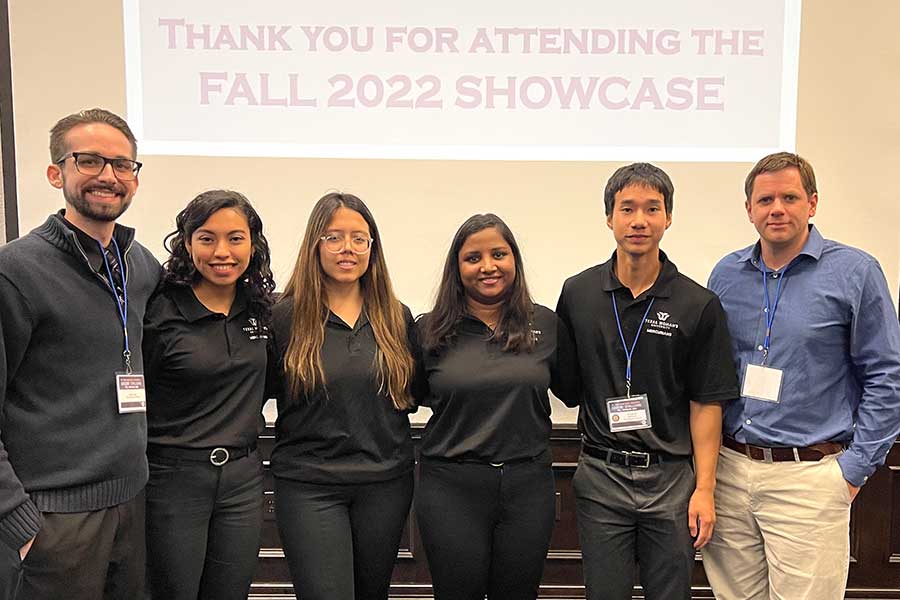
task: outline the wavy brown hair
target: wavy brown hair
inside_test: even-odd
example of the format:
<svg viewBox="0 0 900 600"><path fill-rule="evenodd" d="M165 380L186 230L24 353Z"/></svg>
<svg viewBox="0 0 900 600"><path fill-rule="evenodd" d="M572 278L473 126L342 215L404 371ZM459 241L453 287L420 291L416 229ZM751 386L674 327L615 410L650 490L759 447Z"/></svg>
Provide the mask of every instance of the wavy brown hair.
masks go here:
<svg viewBox="0 0 900 600"><path fill-rule="evenodd" d="M377 347L375 360L380 390L387 393L397 409L407 409L414 405L409 390L414 371L414 363L408 344L407 329L402 305L395 296L388 273L377 226L371 213L363 201L353 195L334 192L327 194L318 200L311 213L293 272L280 301L293 301L290 341L284 359L284 367L292 396L309 395L318 386L327 384L321 358L321 353L329 310L324 280L326 276L319 260L320 242L335 212L342 207L358 212L366 222L373 240L368 268L360 279L365 310L374 334Z"/></svg>
<svg viewBox="0 0 900 600"><path fill-rule="evenodd" d="M502 302L501 315L491 338L502 346L503 351L516 352L522 350L531 351L535 343L531 325L534 307L524 276L524 267L519 247L512 232L502 219L494 213L472 215L462 224L454 236L446 258L434 308L424 322L423 343L425 350L431 353L439 353L451 344L456 335L459 322L468 312L465 290L459 272L459 254L468 237L487 228L495 228L511 248L516 268L516 277Z"/></svg>

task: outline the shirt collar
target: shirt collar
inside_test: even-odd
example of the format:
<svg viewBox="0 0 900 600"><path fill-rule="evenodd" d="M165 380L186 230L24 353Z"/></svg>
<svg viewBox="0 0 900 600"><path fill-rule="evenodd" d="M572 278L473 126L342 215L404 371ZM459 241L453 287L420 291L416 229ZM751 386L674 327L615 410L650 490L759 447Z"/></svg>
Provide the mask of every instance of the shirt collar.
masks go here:
<svg viewBox="0 0 900 600"><path fill-rule="evenodd" d="M369 320L365 308L362 309L355 325L351 326L348 324L336 314L329 310L328 319L328 323L338 325L356 331L368 324Z"/></svg>
<svg viewBox="0 0 900 600"><path fill-rule="evenodd" d="M666 298L671 296L673 283L678 273L677 267L671 262L663 251L659 249L659 259L661 263L661 268L656 280L650 288L640 295ZM610 259L601 266L600 274L601 280L601 289L605 292L610 292L627 287L618 280L615 274L615 266L617 255L615 250Z"/></svg>
<svg viewBox="0 0 900 600"><path fill-rule="evenodd" d="M64 209L59 211L60 221L70 230L74 232L80 246L85 253L92 268L97 272L103 264L103 256L100 251L100 247L96 239L93 238L75 225L64 218Z"/></svg>
<svg viewBox="0 0 900 600"><path fill-rule="evenodd" d="M189 322L195 322L212 316L216 316L222 314L211 311L199 301L190 286L182 285L172 287L171 298L184 319ZM247 305L246 298L242 285L238 285L235 298L228 315L229 320L243 312Z"/></svg>
<svg viewBox="0 0 900 600"><path fill-rule="evenodd" d="M808 225L809 235L803 247L798 255L806 255L817 261L820 259L824 249L824 239L813 223ZM749 262L758 267L760 263L761 242L757 241L756 243L739 252L738 257L738 262Z"/></svg>

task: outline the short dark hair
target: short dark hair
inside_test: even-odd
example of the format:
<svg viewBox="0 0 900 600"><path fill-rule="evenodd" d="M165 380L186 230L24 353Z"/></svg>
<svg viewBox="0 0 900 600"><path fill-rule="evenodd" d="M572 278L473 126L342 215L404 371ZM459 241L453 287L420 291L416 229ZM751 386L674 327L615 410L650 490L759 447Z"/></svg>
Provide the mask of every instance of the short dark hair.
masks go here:
<svg viewBox="0 0 900 600"><path fill-rule="evenodd" d="M65 135L76 126L95 123L101 123L106 124L120 131L128 140L132 149L132 158L137 158L137 143L134 135L125 120L117 115L105 109L99 108L92 108L68 115L59 120L50 130L50 143L49 147L51 162L56 163L60 161L66 153Z"/></svg>
<svg viewBox="0 0 900 600"><path fill-rule="evenodd" d="M428 352L439 353L453 342L460 321L468 312L465 293L459 271L459 253L468 238L472 235L489 228L495 228L511 248L516 268L516 277L505 300L500 319L495 328L493 338L504 351L515 352L522 350L531 351L535 342L531 329L533 302L525 280L524 266L520 249L512 232L502 219L494 213L472 215L459 227L448 250L434 307L424 324L423 345Z"/></svg>
<svg viewBox="0 0 900 600"><path fill-rule="evenodd" d="M815 175L811 164L803 158L796 154L788 152L778 152L766 156L758 161L747 176L744 187L746 199L750 201L756 177L763 173L775 172L790 168L798 169L803 187L808 196L816 195L817 189Z"/></svg>
<svg viewBox="0 0 900 600"><path fill-rule="evenodd" d="M165 237L164 246L171 254L164 264L163 282L170 286L190 286L200 280L201 276L185 246L185 242L190 242L193 233L199 228L219 209L232 208L243 214L247 219L253 251L247 268L238 283L245 288L249 314L265 325L269 325L275 285L271 270L269 245L263 233L263 225L261 219L246 197L238 192L226 190L210 190L197 195L176 217L176 229Z"/></svg>
<svg viewBox="0 0 900 600"><path fill-rule="evenodd" d="M615 195L628 186L635 185L648 187L657 191L662 194L667 215L672 215L674 196L674 187L670 178L661 168L649 163L634 163L617 169L609 179L606 186L604 195L605 211L606 216L612 215L614 207Z"/></svg>

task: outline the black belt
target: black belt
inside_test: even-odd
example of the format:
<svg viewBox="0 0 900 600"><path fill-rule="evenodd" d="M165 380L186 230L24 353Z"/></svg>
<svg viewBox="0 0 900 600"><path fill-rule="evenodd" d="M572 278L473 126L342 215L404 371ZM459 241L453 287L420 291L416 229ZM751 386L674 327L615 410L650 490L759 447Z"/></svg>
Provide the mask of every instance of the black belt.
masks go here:
<svg viewBox="0 0 900 600"><path fill-rule="evenodd" d="M200 462L209 462L215 466L220 467L231 461L245 457L257 449L255 440L251 445L242 447L219 447L204 449L183 448L152 444L148 444L147 455L158 457Z"/></svg>
<svg viewBox="0 0 900 600"><path fill-rule="evenodd" d="M517 458L500 462L492 462L485 460L474 458L455 458L437 457L423 456L422 458L427 461L444 462L458 464L473 464L493 467L498 468L514 465L534 462L537 459L544 455L544 453L535 457L527 457Z"/></svg>
<svg viewBox="0 0 900 600"><path fill-rule="evenodd" d="M689 457L676 456L668 454L636 451L623 451L583 444L582 447L582 452L590 456L610 463L628 467L645 468L665 462L673 462L687 459Z"/></svg>

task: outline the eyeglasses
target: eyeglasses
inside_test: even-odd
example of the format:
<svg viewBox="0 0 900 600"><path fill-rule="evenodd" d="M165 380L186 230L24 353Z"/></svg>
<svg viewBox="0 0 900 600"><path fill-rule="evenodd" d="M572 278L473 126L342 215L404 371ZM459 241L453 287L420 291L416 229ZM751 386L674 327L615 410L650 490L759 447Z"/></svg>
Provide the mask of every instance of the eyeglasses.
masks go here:
<svg viewBox="0 0 900 600"><path fill-rule="evenodd" d="M346 245L347 238L343 235L331 234L327 234L320 237L321 242L326 250L331 253L336 254L343 252ZM358 254L365 254L370 251L372 244L374 240L361 234L354 233L349 236L350 248L353 253Z"/></svg>
<svg viewBox="0 0 900 600"><path fill-rule="evenodd" d="M57 164L61 164L70 157L74 159L75 167L78 172L85 175L94 176L100 175L105 168L107 164L111 164L114 175L121 181L130 181L136 179L139 172L142 166L142 163L128 159L120 158L109 158L92 153L72 152L58 161Z"/></svg>

